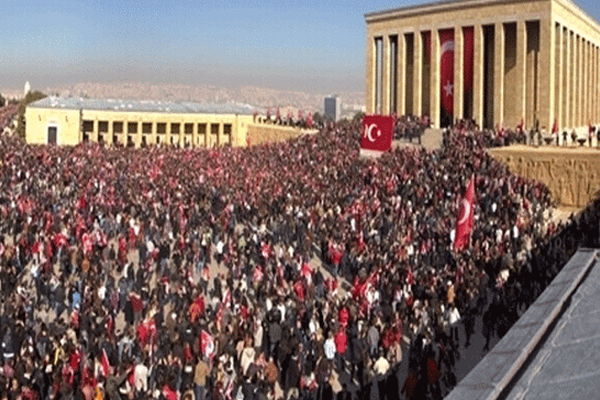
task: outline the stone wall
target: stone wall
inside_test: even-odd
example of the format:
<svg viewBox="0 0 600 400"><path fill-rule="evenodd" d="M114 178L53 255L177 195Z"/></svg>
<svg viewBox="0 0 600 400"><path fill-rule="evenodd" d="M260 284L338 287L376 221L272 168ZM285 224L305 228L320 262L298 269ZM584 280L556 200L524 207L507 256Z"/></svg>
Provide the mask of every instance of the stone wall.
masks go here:
<svg viewBox="0 0 600 400"><path fill-rule="evenodd" d="M249 124L247 133L248 143L251 145L284 141L298 137L303 135L305 132L298 128L272 124Z"/></svg>
<svg viewBox="0 0 600 400"><path fill-rule="evenodd" d="M541 147L537 148L524 146L513 146L509 147L490 150L491 154L506 163L512 172L530 178L537 179L548 186L553 197L560 206L581 208L586 206L589 202L600 194L600 150L592 148L579 148Z"/></svg>

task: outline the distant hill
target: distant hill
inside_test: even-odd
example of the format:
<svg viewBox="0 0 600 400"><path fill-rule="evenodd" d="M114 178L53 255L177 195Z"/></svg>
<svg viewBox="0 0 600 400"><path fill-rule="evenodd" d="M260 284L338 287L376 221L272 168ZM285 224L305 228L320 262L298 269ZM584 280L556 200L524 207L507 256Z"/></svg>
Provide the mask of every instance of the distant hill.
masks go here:
<svg viewBox="0 0 600 400"><path fill-rule="evenodd" d="M291 107L307 111L322 112L323 108L323 98L331 93L315 94L256 87L252 86L243 86L235 89L206 85L197 86L178 84L167 84L140 82L96 83L84 82L60 87L49 87L42 90L44 93L65 96L97 98L118 98L208 102L249 104L260 109L274 108L279 107ZM343 106L353 108L360 108L364 103L364 92L336 92L342 99Z"/></svg>

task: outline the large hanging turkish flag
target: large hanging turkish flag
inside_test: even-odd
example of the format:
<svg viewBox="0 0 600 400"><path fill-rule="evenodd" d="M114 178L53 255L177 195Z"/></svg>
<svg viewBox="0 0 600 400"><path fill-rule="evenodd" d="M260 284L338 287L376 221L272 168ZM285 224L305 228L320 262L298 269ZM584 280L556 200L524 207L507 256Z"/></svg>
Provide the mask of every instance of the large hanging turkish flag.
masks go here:
<svg viewBox="0 0 600 400"><path fill-rule="evenodd" d="M383 152L389 150L391 147L393 135L394 122L394 118L390 116L372 115L366 115L363 120L363 135L361 144L361 148L365 150L370 150Z"/></svg>
<svg viewBox="0 0 600 400"><path fill-rule="evenodd" d="M441 102L443 110L453 116L454 94L454 29L447 29L439 32L440 40L440 55L441 53L440 65Z"/></svg>
<svg viewBox="0 0 600 400"><path fill-rule="evenodd" d="M466 193L460 203L459 214L456 225L454 247L455 251L460 251L467 247L469 243L470 235L473 226L474 204L475 189L474 186L474 177L471 177Z"/></svg>

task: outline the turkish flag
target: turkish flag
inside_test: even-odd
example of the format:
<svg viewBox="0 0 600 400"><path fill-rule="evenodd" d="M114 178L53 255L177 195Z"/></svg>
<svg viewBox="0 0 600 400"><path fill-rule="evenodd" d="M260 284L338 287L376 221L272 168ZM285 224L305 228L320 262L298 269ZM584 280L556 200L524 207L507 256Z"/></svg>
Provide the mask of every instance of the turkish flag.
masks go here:
<svg viewBox="0 0 600 400"><path fill-rule="evenodd" d="M440 55L441 53L440 65L441 102L443 110L449 114L453 115L454 95L454 29L447 29L439 32L440 40Z"/></svg>
<svg viewBox="0 0 600 400"><path fill-rule="evenodd" d="M459 216L456 225L456 232L454 244L454 248L456 251L460 251L467 247L473 225L474 203L475 188L474 187L474 177L471 177L466 193L460 204Z"/></svg>
<svg viewBox="0 0 600 400"><path fill-rule="evenodd" d="M200 342L201 350L203 355L211 359L213 358L215 350L214 338L207 332L207 331L203 330L201 331Z"/></svg>
<svg viewBox="0 0 600 400"><path fill-rule="evenodd" d="M372 115L366 115L363 120L363 135L361 144L361 148L365 150L379 151L383 152L389 150L391 147L393 134L394 118L390 116Z"/></svg>
<svg viewBox="0 0 600 400"><path fill-rule="evenodd" d="M262 281L264 274L261 266L256 266L253 273L253 281L258 282Z"/></svg>
<svg viewBox="0 0 600 400"><path fill-rule="evenodd" d="M105 349L102 349L101 359L102 371L104 377L108 377L110 373L110 366L111 368Z"/></svg>

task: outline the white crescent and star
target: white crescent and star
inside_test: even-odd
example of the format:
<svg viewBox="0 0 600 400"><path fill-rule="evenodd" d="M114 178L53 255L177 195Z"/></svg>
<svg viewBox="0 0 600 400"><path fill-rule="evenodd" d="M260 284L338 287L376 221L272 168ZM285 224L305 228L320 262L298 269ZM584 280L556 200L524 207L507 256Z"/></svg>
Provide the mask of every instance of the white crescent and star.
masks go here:
<svg viewBox="0 0 600 400"><path fill-rule="evenodd" d="M461 216L458 222L459 225L466 223L470 215L471 211L471 207L469 203L465 198L461 202Z"/></svg>
<svg viewBox="0 0 600 400"><path fill-rule="evenodd" d="M449 81L448 80L445 86L444 85L445 96L452 96L453 94L453 84Z"/></svg>
<svg viewBox="0 0 600 400"><path fill-rule="evenodd" d="M378 125L374 124L370 124L366 130L366 135L369 141L371 142L375 142L375 140L372 135L373 129L376 129ZM381 132L378 128L376 132L377 133L377 137L379 137L381 136Z"/></svg>
<svg viewBox="0 0 600 400"><path fill-rule="evenodd" d="M450 53L454 53L454 41L452 40L448 40L443 43L443 44L441 48L441 56L442 60L446 52ZM447 81L443 88L445 93L445 96L448 97L453 96L453 84L451 81Z"/></svg>
<svg viewBox="0 0 600 400"><path fill-rule="evenodd" d="M453 52L454 52L454 40L446 40L442 45L440 51L441 51L441 55L443 58L444 53L448 51Z"/></svg>

